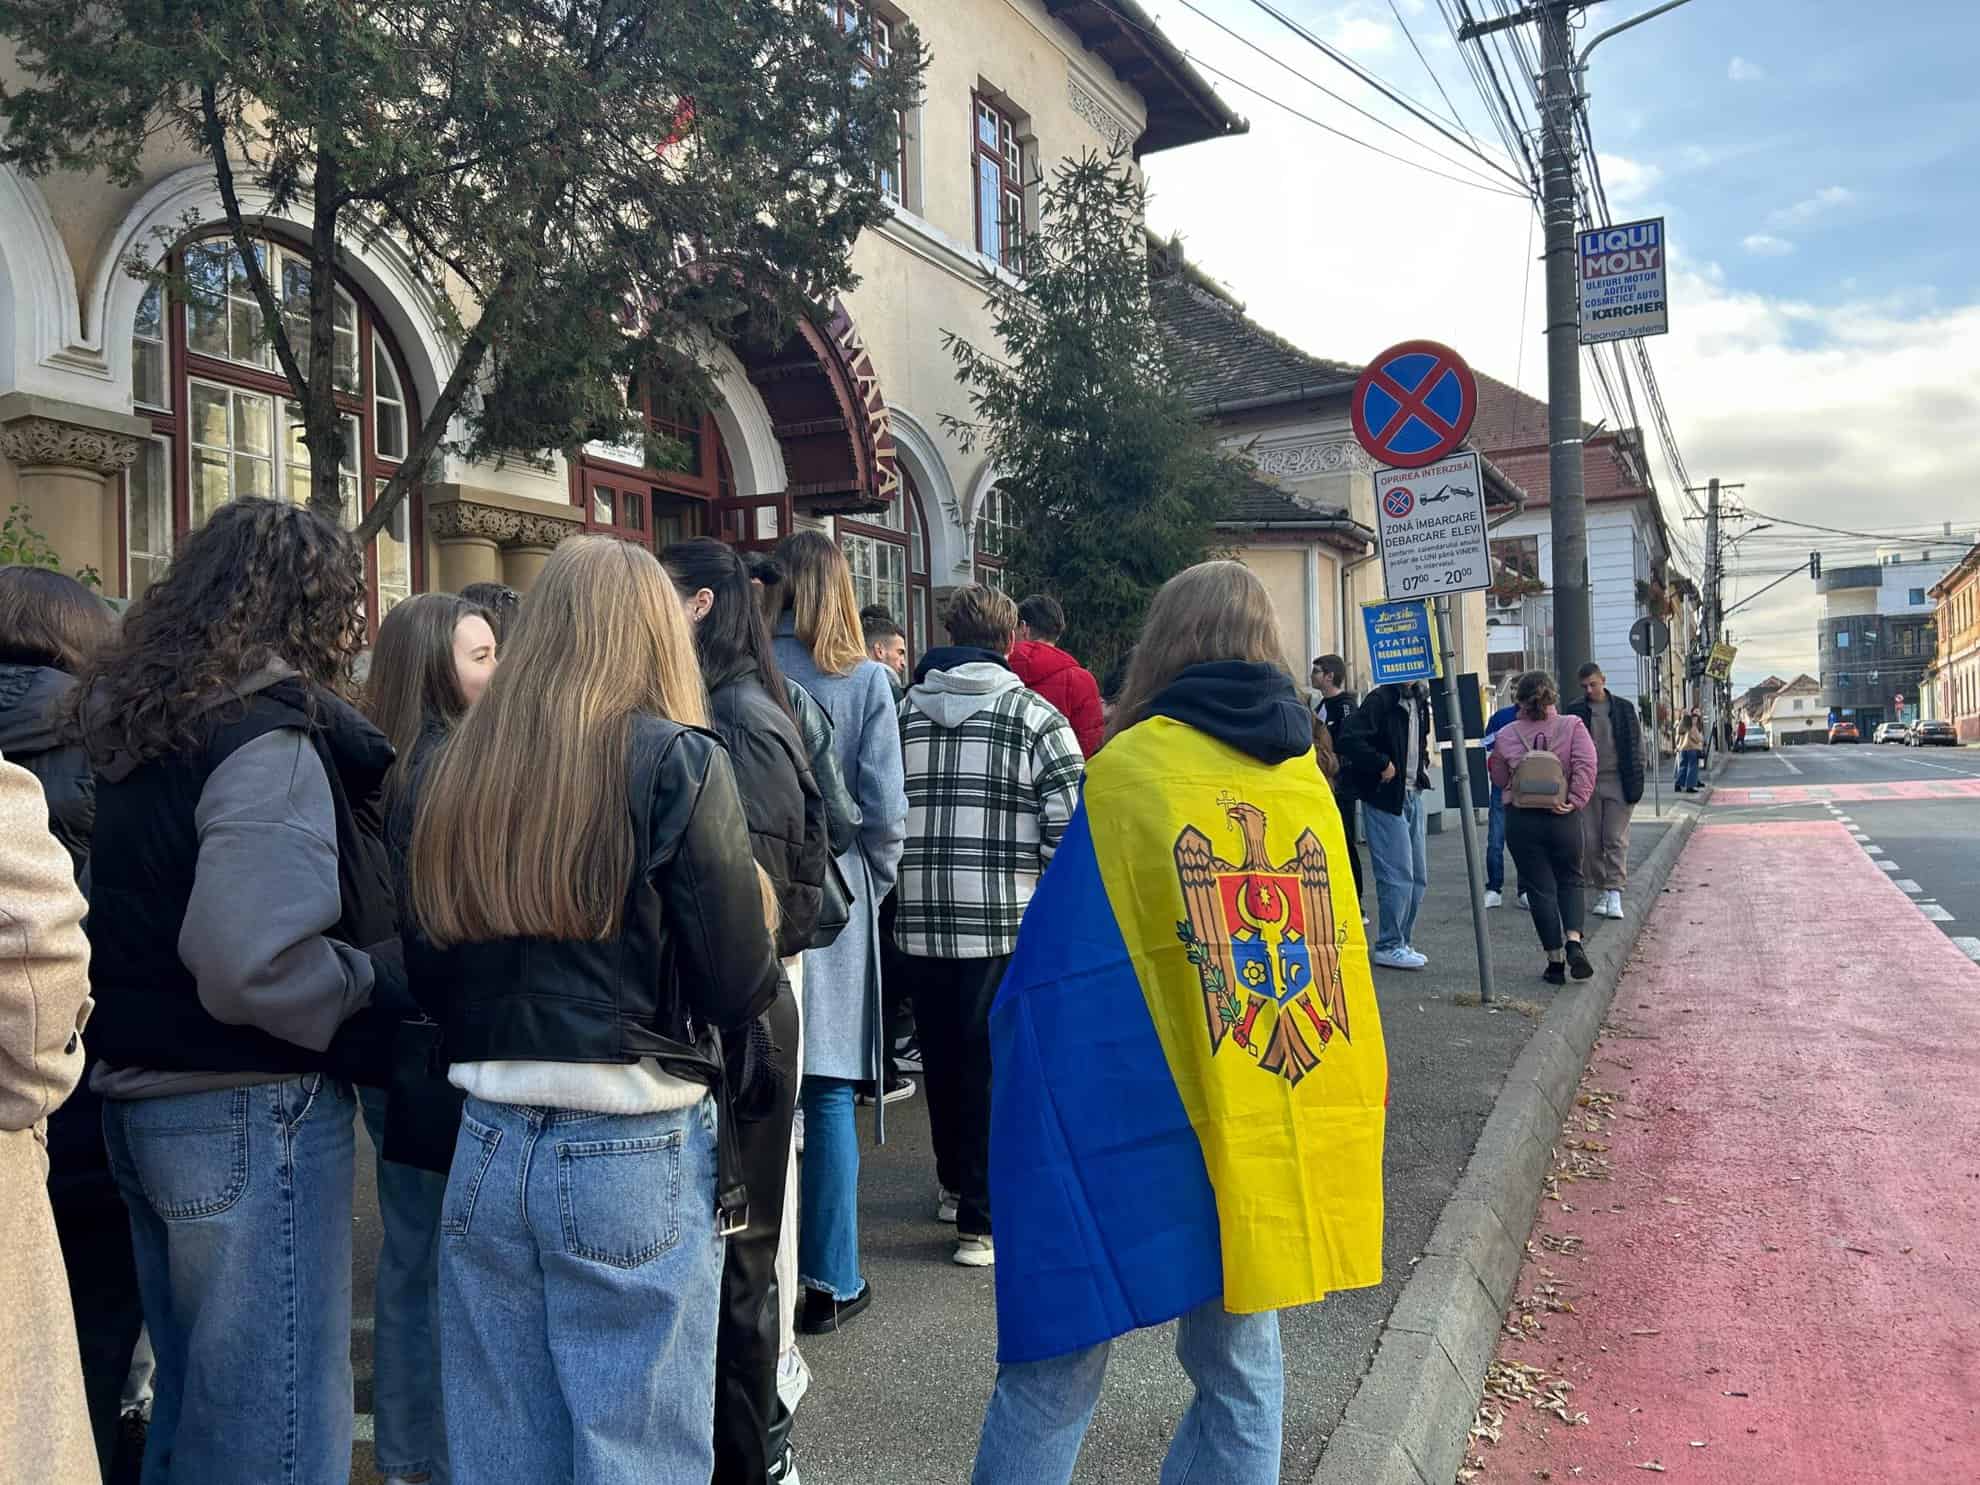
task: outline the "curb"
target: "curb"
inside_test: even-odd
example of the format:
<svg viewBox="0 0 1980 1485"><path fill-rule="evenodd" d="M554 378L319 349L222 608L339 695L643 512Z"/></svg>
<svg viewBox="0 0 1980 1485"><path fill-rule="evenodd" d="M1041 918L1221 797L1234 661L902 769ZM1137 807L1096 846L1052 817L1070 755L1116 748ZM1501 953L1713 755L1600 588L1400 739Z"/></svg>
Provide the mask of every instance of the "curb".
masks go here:
<svg viewBox="0 0 1980 1485"><path fill-rule="evenodd" d="M1375 1356L1323 1450L1311 1485L1452 1485L1518 1277L1551 1156L1626 961L1699 816L1695 811L1674 821L1626 891L1628 931L1597 940L1589 952L1598 972L1582 994L1559 992L1507 1077L1466 1168L1384 1326Z"/></svg>

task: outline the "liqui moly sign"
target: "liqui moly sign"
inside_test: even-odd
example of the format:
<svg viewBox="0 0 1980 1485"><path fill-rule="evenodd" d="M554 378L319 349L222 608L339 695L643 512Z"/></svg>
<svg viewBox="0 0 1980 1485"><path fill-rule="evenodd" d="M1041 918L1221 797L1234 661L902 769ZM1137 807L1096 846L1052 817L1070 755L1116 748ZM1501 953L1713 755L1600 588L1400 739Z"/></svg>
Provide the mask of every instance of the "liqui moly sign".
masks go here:
<svg viewBox="0 0 1980 1485"><path fill-rule="evenodd" d="M1585 345L1668 332L1667 283L1664 220L1659 218L1589 230L1579 235L1580 297L1579 340Z"/></svg>

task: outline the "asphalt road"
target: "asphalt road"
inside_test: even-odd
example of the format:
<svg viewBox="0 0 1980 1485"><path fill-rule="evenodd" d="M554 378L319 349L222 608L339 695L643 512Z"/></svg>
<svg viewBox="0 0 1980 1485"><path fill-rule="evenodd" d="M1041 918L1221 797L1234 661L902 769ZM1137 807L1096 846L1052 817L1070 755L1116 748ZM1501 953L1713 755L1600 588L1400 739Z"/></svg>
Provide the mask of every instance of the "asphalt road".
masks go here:
<svg viewBox="0 0 1980 1485"><path fill-rule="evenodd" d="M1719 779L1710 819L1831 818L1848 822L1860 845L1919 910L1974 958L1980 957L1980 748L1918 748L1864 743L1855 745L1808 745L1733 757Z"/></svg>
<svg viewBox="0 0 1980 1485"><path fill-rule="evenodd" d="M1283 1316L1287 1380L1284 1461L1287 1480L1306 1479L1374 1353L1380 1330L1462 1171L1505 1078L1554 992L1537 977L1542 961L1528 917L1511 906L1490 914L1491 944L1503 1007L1457 1003L1476 994L1475 955L1456 828L1429 840L1431 888L1414 938L1432 962L1426 973L1376 972L1390 1064L1392 1093L1385 1163L1385 1283ZM994 1374L994 1278L950 1263L953 1230L932 1221L935 1187L924 1099L890 1107L888 1146L864 1152L861 1186L862 1255L876 1302L842 1334L805 1340L802 1348L816 1380L798 1413L795 1438L806 1485L914 1485L965 1480ZM1106 1388L1075 1477L1079 1485L1152 1480L1191 1391L1172 1354L1172 1327L1127 1336L1115 1345ZM370 1337L366 1328L379 1230L367 1145L361 1135L356 1234L357 1485L374 1485L369 1446ZM1632 833L1630 863L1640 864L1680 808L1666 795L1662 821L1645 800ZM1590 918L1591 937L1616 929Z"/></svg>

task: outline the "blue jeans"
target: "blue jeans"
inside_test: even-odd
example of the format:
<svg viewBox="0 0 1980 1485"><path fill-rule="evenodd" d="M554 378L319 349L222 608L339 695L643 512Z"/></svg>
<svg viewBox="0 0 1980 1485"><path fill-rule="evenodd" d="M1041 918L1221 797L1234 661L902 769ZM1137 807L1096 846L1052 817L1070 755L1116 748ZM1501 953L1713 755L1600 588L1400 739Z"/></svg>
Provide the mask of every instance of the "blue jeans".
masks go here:
<svg viewBox="0 0 1980 1485"><path fill-rule="evenodd" d="M1702 754L1699 750L1685 749L1680 751L1675 787L1680 790L1697 789L1700 785L1700 766Z"/></svg>
<svg viewBox="0 0 1980 1485"><path fill-rule="evenodd" d="M854 1102L855 1085L848 1080L812 1075L803 1077L800 1096L805 1118L806 1151L800 1169L799 1278L802 1287L820 1290L843 1302L857 1297L865 1285L860 1272L857 1198L860 1161Z"/></svg>
<svg viewBox="0 0 1980 1485"><path fill-rule="evenodd" d="M1492 784L1489 796L1489 818L1485 865L1487 891L1504 893L1505 813L1502 788Z"/></svg>
<svg viewBox="0 0 1980 1485"><path fill-rule="evenodd" d="M376 1271L374 1300L373 1383L376 1469L382 1477L430 1475L434 1485L449 1485L450 1475L440 1394L438 1255L440 1213L448 1177L422 1169L380 1159L376 1163L376 1181L383 1235ZM375 1151L382 1147L386 1099L384 1090L364 1088L357 1091L363 1117Z"/></svg>
<svg viewBox="0 0 1980 1485"><path fill-rule="evenodd" d="M1397 816L1373 805L1363 810L1363 827L1368 841L1379 906L1376 951L1407 948L1427 887L1426 829L1420 793L1411 789L1405 793L1404 814Z"/></svg>
<svg viewBox="0 0 1980 1485"><path fill-rule="evenodd" d="M716 1334L723 1247L716 1219L716 1137L713 1099L682 1110L632 1116L495 1104L470 1097L464 1111L440 1224L441 1358L453 1477L464 1485L564 1482L588 1485L706 1485L714 1469L713 1432Z"/></svg>
<svg viewBox="0 0 1980 1485"><path fill-rule="evenodd" d="M1277 1312L1239 1316L1225 1313L1220 1297L1187 1312L1177 1321L1176 1353L1196 1391L1171 1443L1160 1477L1161 1485L1276 1485L1280 1478L1284 1377ZM971 1485L1060 1485L1069 1481L1100 1393L1111 1345L1102 1344L1048 1360L1000 1366L982 1432Z"/></svg>
<svg viewBox="0 0 1980 1485"><path fill-rule="evenodd" d="M242 1088L106 1103L103 1123L114 1177L128 1208L145 1319L157 1358L156 1388L143 1485L346 1485L351 1468L352 1404L350 1333L355 1101L348 1085L320 1074Z"/></svg>

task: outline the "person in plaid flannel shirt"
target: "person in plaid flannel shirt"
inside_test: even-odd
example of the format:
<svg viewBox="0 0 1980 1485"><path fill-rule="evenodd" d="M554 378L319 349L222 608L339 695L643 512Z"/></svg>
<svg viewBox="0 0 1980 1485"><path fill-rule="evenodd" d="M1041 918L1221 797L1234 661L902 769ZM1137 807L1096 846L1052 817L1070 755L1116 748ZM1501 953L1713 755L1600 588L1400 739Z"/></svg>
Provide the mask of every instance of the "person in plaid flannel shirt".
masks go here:
<svg viewBox="0 0 1980 1485"><path fill-rule="evenodd" d="M1006 661L1019 624L1012 599L979 584L959 589L944 617L951 644L928 651L901 708L908 816L894 933L921 1040L940 1189L937 1218L958 1223L957 1263L977 1268L994 1262L988 1183L990 1084L989 1013L1031 895L1075 810L1084 764L1080 745L1066 717L1022 683Z"/></svg>

